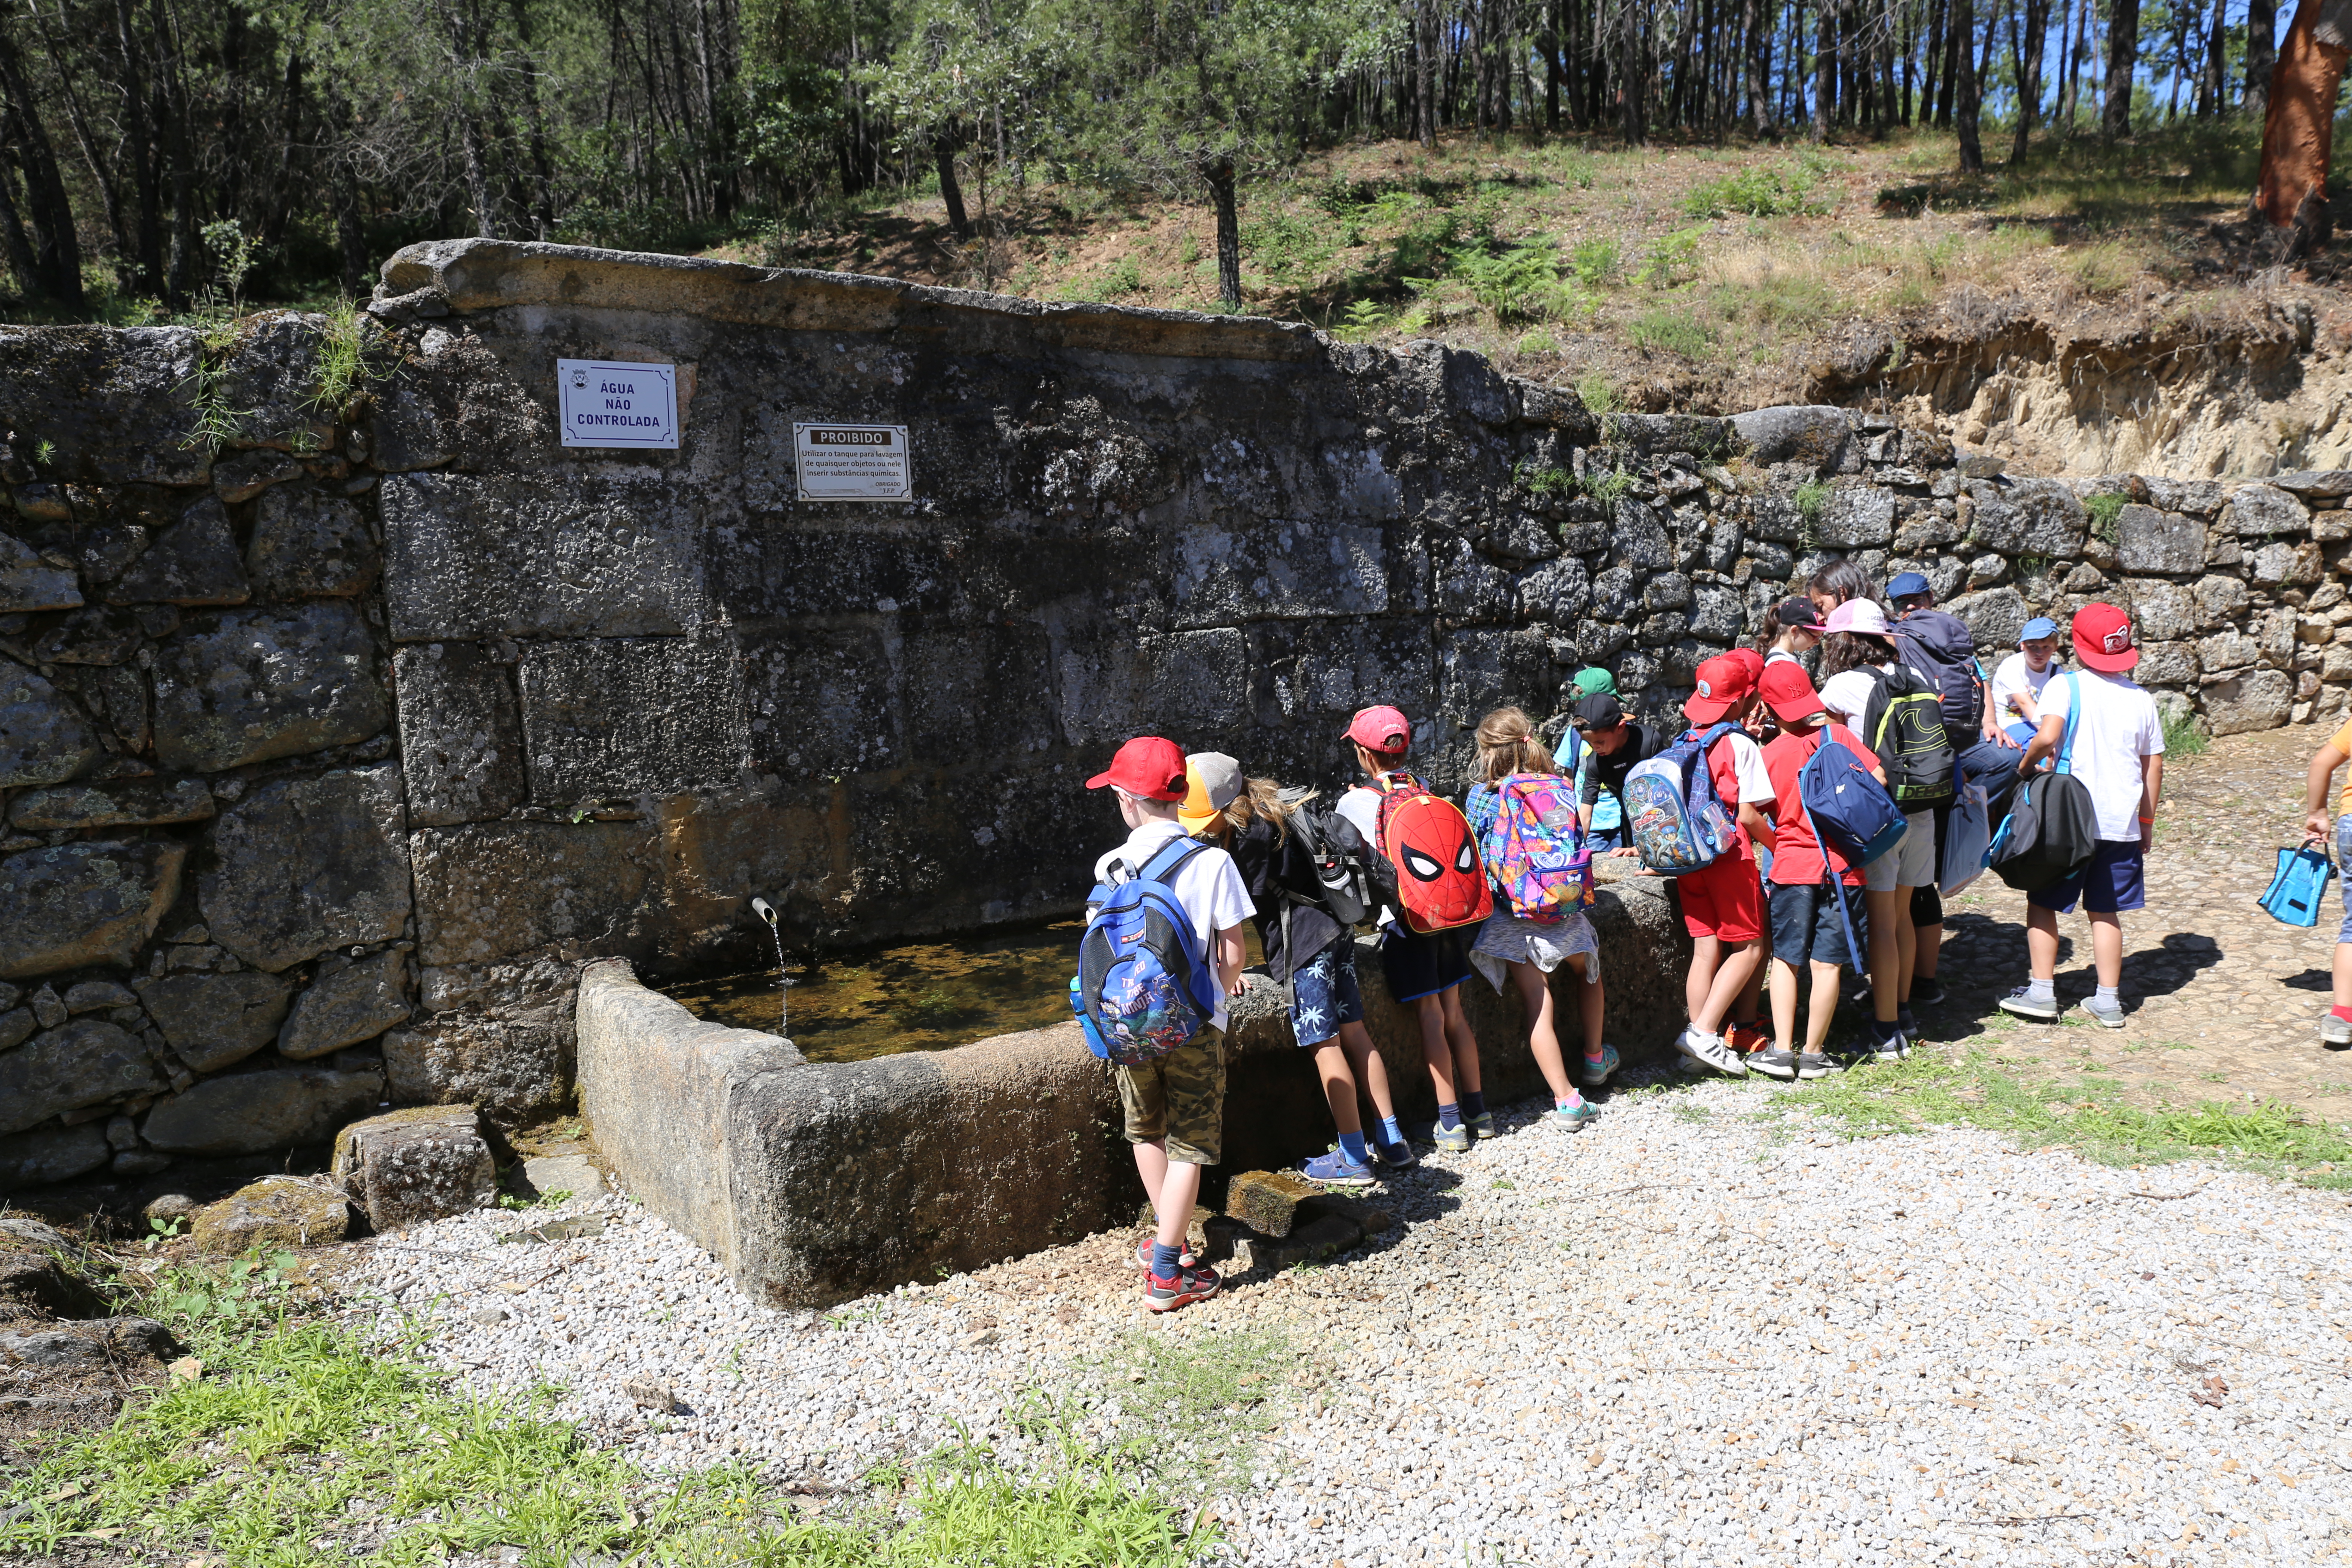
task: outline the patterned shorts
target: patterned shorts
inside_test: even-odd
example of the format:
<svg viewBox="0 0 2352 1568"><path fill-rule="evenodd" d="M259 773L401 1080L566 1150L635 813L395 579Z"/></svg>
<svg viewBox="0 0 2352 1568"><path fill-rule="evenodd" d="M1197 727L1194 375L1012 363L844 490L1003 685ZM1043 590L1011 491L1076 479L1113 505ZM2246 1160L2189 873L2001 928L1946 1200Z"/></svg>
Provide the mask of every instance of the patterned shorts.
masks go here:
<svg viewBox="0 0 2352 1568"><path fill-rule="evenodd" d="M1345 932L1294 973L1292 985L1295 1002L1287 1010L1296 1043L1302 1047L1319 1047L1334 1038L1342 1024L1362 1022L1364 1011L1355 968L1354 940Z"/></svg>
<svg viewBox="0 0 2352 1568"><path fill-rule="evenodd" d="M1116 1073L1128 1142L1138 1143L1164 1141L1170 1161L1207 1166L1219 1163L1226 1074L1223 1031L1206 1026L1171 1053L1146 1065L1119 1065Z"/></svg>

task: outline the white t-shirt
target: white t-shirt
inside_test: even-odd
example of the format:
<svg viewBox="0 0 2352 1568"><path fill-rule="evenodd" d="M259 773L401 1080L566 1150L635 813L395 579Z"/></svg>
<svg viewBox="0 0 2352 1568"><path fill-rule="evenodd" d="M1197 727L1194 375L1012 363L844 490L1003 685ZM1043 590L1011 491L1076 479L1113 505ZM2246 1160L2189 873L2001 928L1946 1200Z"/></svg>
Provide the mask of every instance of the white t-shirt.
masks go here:
<svg viewBox="0 0 2352 1568"><path fill-rule="evenodd" d="M1218 973L1215 942L1217 932L1245 923L1255 914L1255 906L1235 861L1225 850L1205 846L1175 874L1171 885L1176 899L1190 917L1209 957L1213 973ZM1169 841L1185 836L1181 825L1174 819L1150 819L1133 830L1124 845L1099 857L1095 870L1097 883L1106 882L1115 860L1138 869ZM1211 1023L1222 1030L1227 1024L1228 1009L1220 976L1217 1007Z"/></svg>
<svg viewBox="0 0 2352 1568"><path fill-rule="evenodd" d="M1855 668L1833 677L1821 686L1820 692L1825 708L1832 717L1843 723L1868 744L1871 738L1863 730L1863 713L1869 700L1875 693L1876 682L1868 669ZM1884 672L1892 672L1892 661L1877 668Z"/></svg>
<svg viewBox="0 0 2352 1568"><path fill-rule="evenodd" d="M2084 670L2065 672L2067 679L2050 680L2042 695L2043 716L2068 715L2073 746L2069 772L2082 779L2093 800L2100 840L2114 842L2139 841L2138 808L2145 795L2140 759L2165 752L2163 731L2151 695L2126 678ZM2070 714L2070 685L2079 682L2083 711L2078 719Z"/></svg>
<svg viewBox="0 0 2352 1568"><path fill-rule="evenodd" d="M1741 731L1735 731L1725 740L1730 750L1738 790L1738 802L1764 806L1770 806L1777 797L1760 746L1753 737Z"/></svg>
<svg viewBox="0 0 2352 1568"><path fill-rule="evenodd" d="M2028 721L2025 715L2011 707L2008 700L2012 694L2027 693L2038 705L2044 687L2051 679L2063 671L2054 657L2038 672L2032 670L2025 655L2019 651L2003 659L1997 668L1990 684L1990 697L1996 722L2005 726L2012 722Z"/></svg>

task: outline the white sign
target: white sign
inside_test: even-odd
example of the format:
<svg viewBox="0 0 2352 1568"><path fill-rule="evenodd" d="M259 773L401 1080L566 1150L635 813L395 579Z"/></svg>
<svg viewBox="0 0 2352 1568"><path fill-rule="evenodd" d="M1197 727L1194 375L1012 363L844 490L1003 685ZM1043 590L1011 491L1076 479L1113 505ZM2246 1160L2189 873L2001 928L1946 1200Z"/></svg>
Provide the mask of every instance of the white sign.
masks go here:
<svg viewBox="0 0 2352 1568"><path fill-rule="evenodd" d="M675 449L679 446L674 365L559 359L557 367L561 406L562 445L566 447L614 447Z"/></svg>
<svg viewBox="0 0 2352 1568"><path fill-rule="evenodd" d="M901 500L911 498L911 468L907 426L796 423L793 427L799 498L803 500Z"/></svg>

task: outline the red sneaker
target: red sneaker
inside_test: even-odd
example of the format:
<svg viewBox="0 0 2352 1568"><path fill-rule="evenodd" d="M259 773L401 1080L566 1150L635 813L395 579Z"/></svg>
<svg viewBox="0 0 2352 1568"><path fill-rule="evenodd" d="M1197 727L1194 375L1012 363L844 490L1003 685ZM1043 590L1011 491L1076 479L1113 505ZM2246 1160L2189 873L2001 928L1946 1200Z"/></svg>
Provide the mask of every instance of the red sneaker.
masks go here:
<svg viewBox="0 0 2352 1568"><path fill-rule="evenodd" d="M1213 1269L1188 1263L1180 1263L1175 1278L1147 1275L1146 1305L1153 1312L1165 1312L1213 1297L1219 1290L1221 1280Z"/></svg>
<svg viewBox="0 0 2352 1568"><path fill-rule="evenodd" d="M1732 1022L1727 1027L1725 1038L1730 1049L1742 1055L1750 1055L1769 1049L1771 1045L1771 1037L1757 1026Z"/></svg>

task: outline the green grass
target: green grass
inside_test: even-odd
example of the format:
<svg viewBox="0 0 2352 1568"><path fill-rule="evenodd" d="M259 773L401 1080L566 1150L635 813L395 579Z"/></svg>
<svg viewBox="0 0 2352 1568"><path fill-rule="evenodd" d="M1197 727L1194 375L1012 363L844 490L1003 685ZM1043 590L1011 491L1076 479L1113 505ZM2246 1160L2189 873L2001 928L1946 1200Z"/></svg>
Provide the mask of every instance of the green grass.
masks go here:
<svg viewBox="0 0 2352 1568"><path fill-rule="evenodd" d="M1696 218L1719 218L1740 213L1755 218L1798 215L1827 210L1827 205L1814 201L1811 194L1821 179L1822 168L1811 161L1786 163L1773 168L1753 167L1736 170L1692 187L1684 199L1684 214Z"/></svg>
<svg viewBox="0 0 2352 1568"><path fill-rule="evenodd" d="M2020 1083L1981 1048L1957 1055L1923 1051L1902 1064L1873 1065L1774 1095L1759 1115L1777 1119L1800 1107L1827 1116L1855 1138L1911 1133L1939 1126L1974 1126L2010 1135L2026 1146L2063 1146L2101 1163L2148 1164L2199 1158L2324 1188L2352 1187L2352 1141L2343 1130L2275 1100L2244 1110L2207 1101L2193 1109L2137 1107L2126 1102L2115 1082L2090 1080Z"/></svg>
<svg viewBox="0 0 2352 1568"><path fill-rule="evenodd" d="M1704 356L1713 341L1712 334L1704 323L1693 319L1685 309L1663 307L1644 311L1633 321L1626 331L1630 341L1643 349L1673 353L1692 360Z"/></svg>
<svg viewBox="0 0 2352 1568"><path fill-rule="evenodd" d="M2099 492L2084 499L2083 505L2091 521L2092 531L2095 537L2112 545L2119 541L2119 512L2129 501L2129 497L2123 492Z"/></svg>
<svg viewBox="0 0 2352 1568"><path fill-rule="evenodd" d="M1199 1495L1246 1486L1261 1466L1263 1439L1273 1430L1294 1389L1293 1377L1314 1383L1328 1372L1282 1331L1210 1331L1184 1339L1142 1331L1123 1335L1079 1370L1075 1392L1059 1401L1034 1398L1025 1419L1066 1431L1086 1426L1095 1441L1133 1460L1164 1488Z"/></svg>
<svg viewBox="0 0 2352 1568"><path fill-rule="evenodd" d="M2184 711L2164 713L2161 717L2167 755L2169 759L2203 754L2209 751L2210 742L2202 724L2194 713Z"/></svg>
<svg viewBox="0 0 2352 1568"><path fill-rule="evenodd" d="M1013 1462L967 1436L909 1463L878 1468L866 1488L810 1518L744 1466L657 1478L550 1414L559 1389L484 1398L455 1387L422 1358L416 1334L387 1340L325 1320L300 1317L271 1275L247 1267L227 1276L176 1275L136 1307L164 1318L204 1363L200 1379L173 1382L100 1432L49 1442L0 1494L0 1556L80 1551L212 1553L243 1568L299 1568L359 1563L399 1568L516 1546L530 1568L554 1568L592 1556L660 1565L751 1563L775 1568L847 1568L854 1564L1130 1564L1171 1568L1195 1561L1214 1534L1186 1531L1184 1511L1156 1498L1134 1453L1087 1447L1063 1423L1033 1422L1038 1457Z"/></svg>

